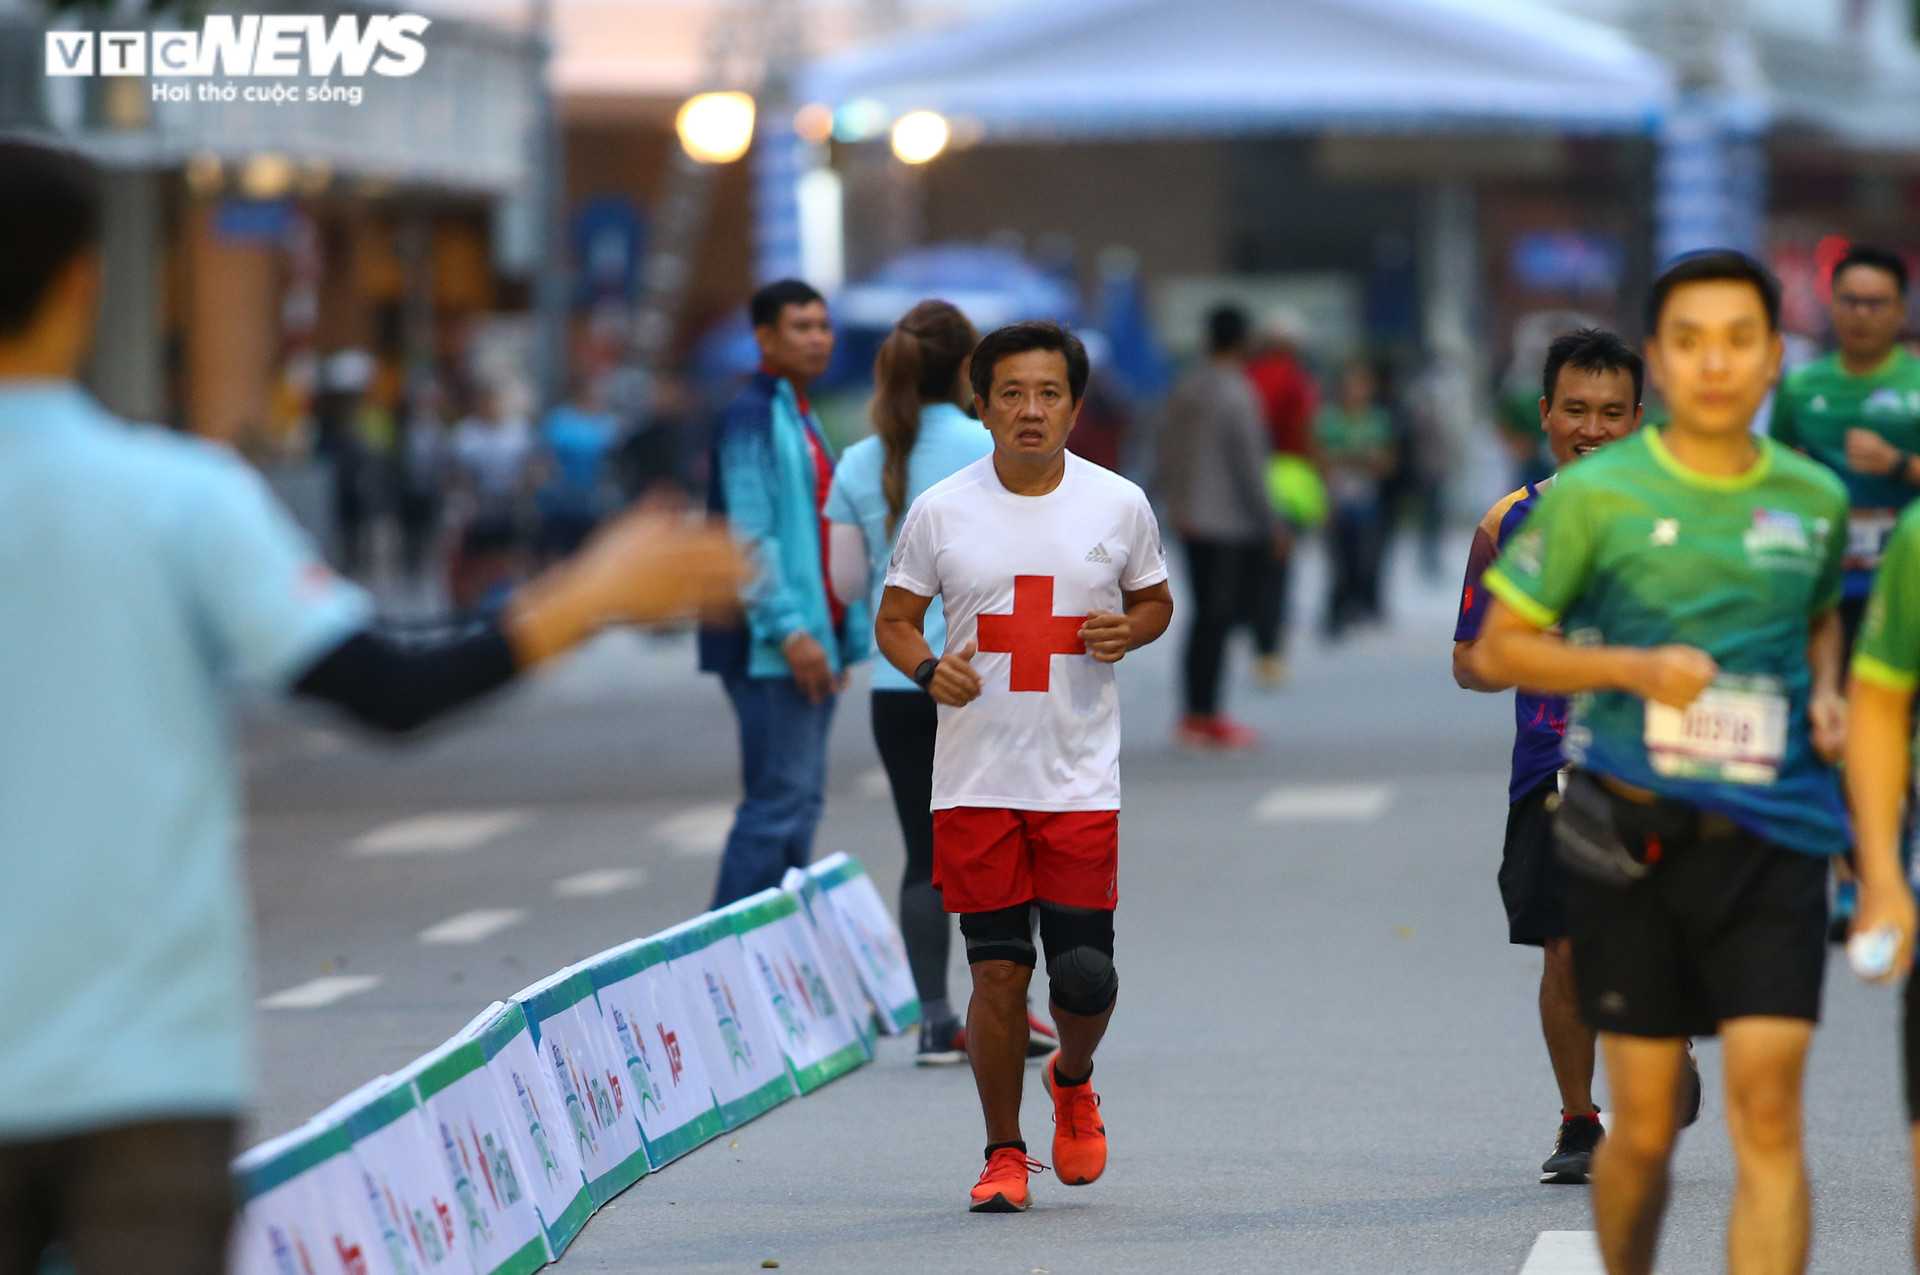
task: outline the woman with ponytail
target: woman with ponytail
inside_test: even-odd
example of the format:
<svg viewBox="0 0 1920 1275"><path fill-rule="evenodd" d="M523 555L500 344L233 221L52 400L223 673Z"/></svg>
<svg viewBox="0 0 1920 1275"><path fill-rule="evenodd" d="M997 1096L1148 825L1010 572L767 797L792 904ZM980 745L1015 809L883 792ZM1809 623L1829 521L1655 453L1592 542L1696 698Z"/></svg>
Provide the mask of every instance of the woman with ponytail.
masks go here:
<svg viewBox="0 0 1920 1275"><path fill-rule="evenodd" d="M880 348L874 367L875 391L869 413L875 434L849 447L842 456L825 510L831 525L830 566L835 596L850 599L869 592L877 606L894 537L909 506L921 492L993 452L991 435L959 406L970 400L965 369L978 336L965 315L947 302L931 300L918 304L897 323ZM937 706L927 694L884 660L873 662L872 721L876 744L890 783L907 853L899 907L903 937L923 1010L918 1063L960 1063L966 1060L961 1024L946 995L951 926L932 876L933 828L930 807ZM927 616L926 638L936 651L943 648L945 634L937 598Z"/></svg>

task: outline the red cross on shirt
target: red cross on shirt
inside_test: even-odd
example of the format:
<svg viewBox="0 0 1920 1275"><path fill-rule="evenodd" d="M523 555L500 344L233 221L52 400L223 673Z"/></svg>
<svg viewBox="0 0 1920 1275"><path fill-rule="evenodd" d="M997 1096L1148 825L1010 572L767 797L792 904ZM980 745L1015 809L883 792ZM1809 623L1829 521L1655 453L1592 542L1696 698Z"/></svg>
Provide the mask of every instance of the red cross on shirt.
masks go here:
<svg viewBox="0 0 1920 1275"><path fill-rule="evenodd" d="M1085 654L1085 646L1079 635L1085 617L1053 615L1054 576L1015 576L1013 613L978 616L977 647L981 651L1011 653L1010 690L1047 692L1050 685L1051 656L1058 654Z"/></svg>

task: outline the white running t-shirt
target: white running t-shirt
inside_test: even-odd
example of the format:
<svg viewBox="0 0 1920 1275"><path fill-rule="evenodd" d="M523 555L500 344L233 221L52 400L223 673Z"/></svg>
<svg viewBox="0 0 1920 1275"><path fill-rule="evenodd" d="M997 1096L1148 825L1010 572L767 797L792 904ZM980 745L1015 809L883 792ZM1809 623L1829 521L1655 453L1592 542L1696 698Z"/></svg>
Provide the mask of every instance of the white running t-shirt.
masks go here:
<svg viewBox="0 0 1920 1275"><path fill-rule="evenodd" d="M913 504L899 532L885 584L925 597L941 597L948 622L947 653L978 640L973 666L984 684L982 694L967 706L939 708L931 809L963 806L1045 811L1118 810L1120 726L1114 666L1088 657L1076 634L1090 610L1121 611L1123 592L1147 588L1168 578L1159 531L1147 498L1137 485L1069 452L1064 476L1053 492L1037 497L1014 495L1001 484L989 455L929 489Z"/></svg>

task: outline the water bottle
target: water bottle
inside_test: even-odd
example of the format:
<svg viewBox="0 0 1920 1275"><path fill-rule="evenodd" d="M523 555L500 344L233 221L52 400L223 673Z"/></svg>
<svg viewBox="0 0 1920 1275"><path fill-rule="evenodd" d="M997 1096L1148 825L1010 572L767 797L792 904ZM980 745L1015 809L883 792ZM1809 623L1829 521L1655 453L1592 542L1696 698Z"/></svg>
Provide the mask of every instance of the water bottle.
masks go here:
<svg viewBox="0 0 1920 1275"><path fill-rule="evenodd" d="M1846 945L1849 962L1858 977L1869 982L1883 980L1891 973L1900 943L1900 934L1897 926L1884 925L1875 929L1854 934Z"/></svg>

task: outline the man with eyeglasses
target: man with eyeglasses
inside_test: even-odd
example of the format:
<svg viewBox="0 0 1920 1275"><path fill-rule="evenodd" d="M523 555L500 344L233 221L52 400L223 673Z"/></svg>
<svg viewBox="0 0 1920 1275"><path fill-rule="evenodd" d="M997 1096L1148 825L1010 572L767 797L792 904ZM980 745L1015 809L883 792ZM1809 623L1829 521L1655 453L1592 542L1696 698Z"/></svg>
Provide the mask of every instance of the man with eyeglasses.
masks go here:
<svg viewBox="0 0 1920 1275"><path fill-rule="evenodd" d="M1901 257L1885 249L1856 244L1837 262L1831 277L1831 318L1838 350L1784 377L1776 397L1770 435L1835 470L1847 487L1852 508L1848 521L1841 614L1848 651L1852 647L1883 550L1900 512L1920 491L1920 361L1896 343L1906 317L1907 265Z"/></svg>

